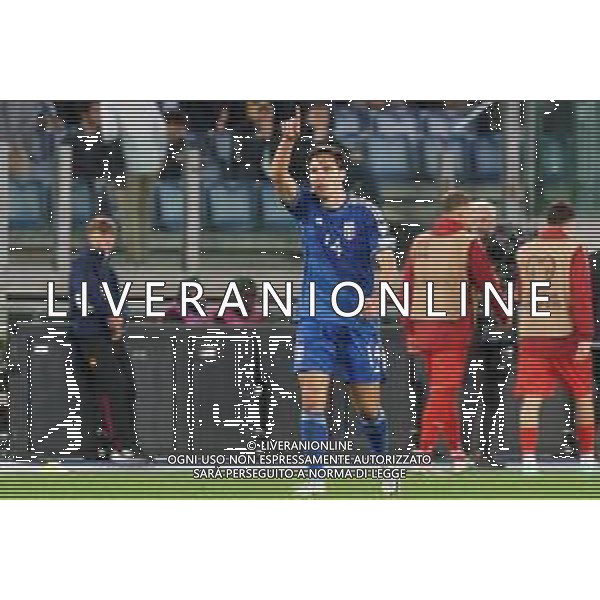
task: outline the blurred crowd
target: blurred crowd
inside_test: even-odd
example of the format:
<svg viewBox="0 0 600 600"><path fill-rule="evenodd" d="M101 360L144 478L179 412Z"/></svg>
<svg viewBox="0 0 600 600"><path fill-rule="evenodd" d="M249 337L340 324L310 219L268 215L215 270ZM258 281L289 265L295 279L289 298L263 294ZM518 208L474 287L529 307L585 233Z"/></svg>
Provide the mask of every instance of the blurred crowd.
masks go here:
<svg viewBox="0 0 600 600"><path fill-rule="evenodd" d="M449 137L468 138L494 129L494 111L485 111L474 122L461 126L469 109L468 102L340 101L222 101L93 102L89 101L62 101L50 102L9 101L0 103L0 137L9 147L9 168L15 177L37 171L51 159L59 144L66 143L73 145L73 176L90 184L101 177L124 178L126 169L136 172L141 155L145 155L147 164L157 159L161 178L174 180L182 175L182 162L178 157L188 144L200 150L204 167L225 178L269 179L269 165L278 141L280 123L291 116L297 104L302 107L303 127L301 143L296 156L296 174L299 179L305 177L304 158L311 146L335 144L345 149L353 165L359 167L352 172L353 185L364 188L372 185L366 164L377 155L377 147L391 151L401 142L405 151L413 157L418 155L418 143L426 134L434 143ZM418 175L423 165L410 165Z"/></svg>
<svg viewBox="0 0 600 600"><path fill-rule="evenodd" d="M380 203L397 191L402 182L429 181L447 183L467 178L500 179L502 168L501 148L495 133L500 119L496 104L474 114L474 104L466 101L260 101L108 101L0 102L0 142L7 155L13 200L11 227L30 229L50 219L57 154L61 148L72 148L73 208L75 226L82 224L95 213L111 214L128 225L128 244L134 260L142 255L145 233L152 229L182 229L184 221L184 180L186 159L191 151L196 151L210 228L251 229L258 227L274 228L291 226L270 185L270 167L280 134L280 126L300 105L302 116L301 137L292 160L294 174L299 182L306 178L306 158L313 147L328 145L340 146L348 158L350 191Z"/></svg>

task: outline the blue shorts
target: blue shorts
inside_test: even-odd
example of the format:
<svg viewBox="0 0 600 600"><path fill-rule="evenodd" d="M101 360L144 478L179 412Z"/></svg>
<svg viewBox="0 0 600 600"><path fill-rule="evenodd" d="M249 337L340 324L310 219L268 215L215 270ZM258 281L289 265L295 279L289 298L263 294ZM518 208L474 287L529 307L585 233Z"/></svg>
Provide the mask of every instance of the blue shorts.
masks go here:
<svg viewBox="0 0 600 600"><path fill-rule="evenodd" d="M310 372L326 374L339 377L347 383L360 384L381 383L384 377L384 354L379 319L346 319L347 323L335 321L327 321L316 318L306 318L300 320L297 326L294 356L294 368L298 374Z"/></svg>

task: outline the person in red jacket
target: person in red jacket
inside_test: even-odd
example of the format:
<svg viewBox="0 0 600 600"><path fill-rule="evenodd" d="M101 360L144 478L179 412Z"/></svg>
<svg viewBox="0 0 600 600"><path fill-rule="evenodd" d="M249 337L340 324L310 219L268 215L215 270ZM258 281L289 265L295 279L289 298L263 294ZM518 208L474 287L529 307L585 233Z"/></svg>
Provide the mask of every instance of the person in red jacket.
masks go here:
<svg viewBox="0 0 600 600"><path fill-rule="evenodd" d="M464 383L475 325L474 304L476 291L481 293L487 281L500 291L501 287L492 264L477 234L469 231L469 218L473 207L468 197L454 192L447 197L445 211L430 230L416 237L409 252L405 266L403 280L410 283L409 316L405 318L408 352L425 358L427 378L427 397L422 416L418 451L429 453L435 450L438 440L444 440L451 458L456 462L464 463L466 456L462 447L460 397ZM495 302L490 302L500 325L507 325L507 317ZM461 297L461 283L467 286L466 302ZM433 303L427 297L428 288L433 289Z"/></svg>
<svg viewBox="0 0 600 600"><path fill-rule="evenodd" d="M517 383L514 393L522 399L520 418L520 441L523 460L527 464L535 463L542 402L553 396L559 384L564 384L576 405L576 433L581 461L594 461L594 391L591 348L594 326L592 289L588 254L581 244L569 236L575 217L574 209L567 203L555 203L550 208L547 218L547 226L541 230L536 238L523 246L517 256L518 285L519 289Z"/></svg>

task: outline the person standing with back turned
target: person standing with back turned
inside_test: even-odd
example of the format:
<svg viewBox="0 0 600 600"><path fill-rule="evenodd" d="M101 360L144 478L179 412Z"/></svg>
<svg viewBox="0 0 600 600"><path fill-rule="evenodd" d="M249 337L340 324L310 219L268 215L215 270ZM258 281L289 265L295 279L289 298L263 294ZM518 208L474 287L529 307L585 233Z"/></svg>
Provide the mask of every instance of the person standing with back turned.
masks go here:
<svg viewBox="0 0 600 600"><path fill-rule="evenodd" d="M535 470L541 408L544 401L553 396L560 383L566 387L576 406L575 425L580 461L586 464L595 464L594 391L591 348L594 330L591 276L588 256L583 246L569 235L575 220L574 208L566 203L558 202L551 206L547 216L547 225L536 238L524 245L517 254L517 280L519 289L517 382L514 394L522 399L520 414L520 441L523 463L528 469ZM534 291L534 284L545 284Z"/></svg>
<svg viewBox="0 0 600 600"><path fill-rule="evenodd" d="M462 445L461 426L461 398L476 324L473 306L477 297L472 291L466 302L466 312L461 310L461 284L466 284L468 290L474 287L481 294L487 281L499 290L500 286L493 266L477 234L469 230L470 217L473 207L469 198L462 194L454 193L446 196L444 214L436 221L430 230L417 236L411 247L404 268L404 281L410 283L410 316L405 318L408 351L425 359L427 375L427 397L422 415L418 450L425 453L436 451L438 441L444 440L451 459L460 467L469 464ZM496 304L490 303L501 325L507 325L506 317ZM435 309L428 299L429 287L435 292Z"/></svg>

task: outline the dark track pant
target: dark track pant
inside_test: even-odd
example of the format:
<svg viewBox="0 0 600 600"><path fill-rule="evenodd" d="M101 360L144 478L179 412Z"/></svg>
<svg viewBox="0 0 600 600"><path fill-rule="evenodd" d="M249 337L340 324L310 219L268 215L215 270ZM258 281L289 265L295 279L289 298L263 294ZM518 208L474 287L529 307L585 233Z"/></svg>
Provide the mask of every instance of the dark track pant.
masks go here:
<svg viewBox="0 0 600 600"><path fill-rule="evenodd" d="M481 433L483 437L486 450L489 450L491 443L491 435L494 418L499 408L501 400L501 394L500 385L506 380L506 372L500 369L502 362L502 346L495 344L482 344L477 347L472 358L481 359L483 368L480 374L483 404L483 410L481 426Z"/></svg>
<svg viewBox="0 0 600 600"><path fill-rule="evenodd" d="M82 442L81 452L93 455L107 442L116 450L136 448L134 418L135 386L131 364L123 341L113 342L105 338L86 338L73 340L73 364L75 377L80 391L81 404Z"/></svg>
<svg viewBox="0 0 600 600"><path fill-rule="evenodd" d="M502 346L495 344L480 344L473 351L470 357L471 360L476 359L482 360L483 369L480 374L483 404L483 409L481 425L481 433L485 441L486 448L489 448L491 434L494 418L501 403L500 385L505 381L506 373L499 368L502 364ZM420 358L412 358L409 367L409 381L415 392L416 398L415 408L416 416L416 431L413 437L413 442L419 443L423 411L427 395L426 389L427 383L423 365L419 364Z"/></svg>

